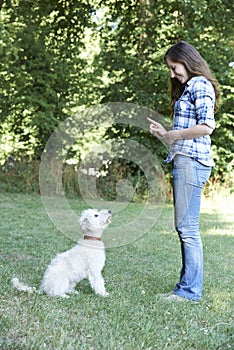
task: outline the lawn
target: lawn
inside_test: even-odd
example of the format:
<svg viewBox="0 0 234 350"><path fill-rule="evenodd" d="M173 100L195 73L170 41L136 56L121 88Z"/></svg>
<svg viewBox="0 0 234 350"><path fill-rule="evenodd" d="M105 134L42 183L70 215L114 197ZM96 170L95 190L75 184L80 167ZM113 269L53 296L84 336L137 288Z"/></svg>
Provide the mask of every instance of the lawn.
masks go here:
<svg viewBox="0 0 234 350"><path fill-rule="evenodd" d="M135 241L117 248L108 248L106 252L107 259L103 273L106 283L106 288L110 295L106 299L93 294L87 281L83 281L78 285L79 295L72 296L68 299L53 298L35 293L30 295L13 289L10 282L13 276L17 276L32 286L39 287L41 278L50 261L57 253L68 249L74 245L73 241L58 231L46 214L40 196L16 194L0 194L1 221L0 244L0 349L25 350L139 350L161 350L165 349L178 350L221 350L233 348L233 235L234 229L233 198L204 201L201 217L201 228L203 240L205 265L203 299L198 303L191 302L169 303L156 294L170 291L177 281L180 268L180 248L176 233L167 229L157 223L144 235ZM80 211L87 206L78 199L71 199L69 203ZM134 206L125 208L125 220L133 214ZM167 215L172 213L172 206L167 206ZM119 220L113 215L113 226Z"/></svg>

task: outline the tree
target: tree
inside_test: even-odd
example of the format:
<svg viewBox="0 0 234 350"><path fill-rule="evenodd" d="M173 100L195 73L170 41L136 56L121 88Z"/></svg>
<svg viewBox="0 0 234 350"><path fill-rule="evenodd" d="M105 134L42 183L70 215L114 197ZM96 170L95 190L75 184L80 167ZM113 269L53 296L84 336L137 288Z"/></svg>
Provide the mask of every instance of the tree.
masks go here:
<svg viewBox="0 0 234 350"><path fill-rule="evenodd" d="M225 0L200 0L195 2L191 0L164 0L160 1L148 0L136 0L126 1L104 0L80 1L52 0L46 4L41 0L6 0L0 2L1 16L0 80L2 85L0 91L2 103L0 109L0 125L2 132L2 142L12 143L9 151L3 147L0 155L1 159L6 158L10 152L20 159L26 155L38 159L50 135L58 124L77 111L77 107L84 108L110 102L127 102L146 107L158 112L165 117L169 116L167 86L168 72L163 60L164 53L170 45L181 39L188 41L198 49L210 65L220 84L223 94L222 103L217 118L217 129L212 136L214 156L217 164L213 174L219 179L233 169L233 69L229 64L233 59L233 43L234 31L232 2ZM102 136L98 130L97 137L129 136L153 149L156 147L149 135L145 135L134 128L115 125ZM163 159L166 150L161 149L159 156Z"/></svg>
<svg viewBox="0 0 234 350"><path fill-rule="evenodd" d="M3 48L1 54L1 78L2 84L1 97L4 102L1 112L1 123L14 137L20 146L17 150L18 156L28 155L28 148L32 149L33 156L39 157L50 135L59 122L69 116L65 108L70 105L74 94L79 94L79 85L74 85L74 79L83 69L86 62L78 56L84 47L83 39L84 35L84 29L90 25L90 6L86 1L78 2L74 0L68 2L64 0L57 1L53 0L47 4L40 0L34 1L16 0L13 2L5 1L2 11L2 20L1 33Z"/></svg>

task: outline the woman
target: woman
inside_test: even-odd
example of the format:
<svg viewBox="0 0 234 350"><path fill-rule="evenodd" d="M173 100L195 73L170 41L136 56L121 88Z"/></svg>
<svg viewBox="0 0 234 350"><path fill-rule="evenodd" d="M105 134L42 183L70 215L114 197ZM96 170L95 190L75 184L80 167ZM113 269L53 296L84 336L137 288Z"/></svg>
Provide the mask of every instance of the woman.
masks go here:
<svg viewBox="0 0 234 350"><path fill-rule="evenodd" d="M212 75L206 62L194 47L183 41L180 41L169 49L165 55L165 61L170 72L171 108L173 112L173 129L167 132L161 124L150 120L150 132L164 142L170 145L169 152L166 162L173 162L173 188L174 206L175 226L181 242L182 264L180 279L173 291L165 296L167 300L176 300L180 301L186 299L196 301L200 300L202 294L203 272L203 258L202 243L199 228L200 203L203 186L209 178L214 163L210 153L210 136L215 128L214 112L218 109L219 92L216 81Z"/></svg>

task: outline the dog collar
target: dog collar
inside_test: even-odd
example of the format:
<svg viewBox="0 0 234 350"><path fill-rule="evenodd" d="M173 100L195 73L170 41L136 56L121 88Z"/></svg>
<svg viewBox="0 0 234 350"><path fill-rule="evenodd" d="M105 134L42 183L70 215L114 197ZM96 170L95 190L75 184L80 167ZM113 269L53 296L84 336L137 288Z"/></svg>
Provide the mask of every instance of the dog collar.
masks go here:
<svg viewBox="0 0 234 350"><path fill-rule="evenodd" d="M102 241L102 239L98 237L96 237L84 235L83 239L84 237L84 240L89 240Z"/></svg>

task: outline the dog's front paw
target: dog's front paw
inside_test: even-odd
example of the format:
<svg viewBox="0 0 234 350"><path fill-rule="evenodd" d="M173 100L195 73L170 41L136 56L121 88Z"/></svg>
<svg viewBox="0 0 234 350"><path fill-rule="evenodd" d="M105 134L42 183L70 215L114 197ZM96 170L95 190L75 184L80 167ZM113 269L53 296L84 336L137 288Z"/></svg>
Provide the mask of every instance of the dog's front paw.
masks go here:
<svg viewBox="0 0 234 350"><path fill-rule="evenodd" d="M101 295L104 297L110 296L109 295L109 293L107 292L105 292Z"/></svg>
<svg viewBox="0 0 234 350"><path fill-rule="evenodd" d="M62 294L60 295L57 296L64 298L65 299L67 299L71 297L67 294Z"/></svg>
<svg viewBox="0 0 234 350"><path fill-rule="evenodd" d="M75 295L79 295L79 291L75 290L73 290L69 293Z"/></svg>

